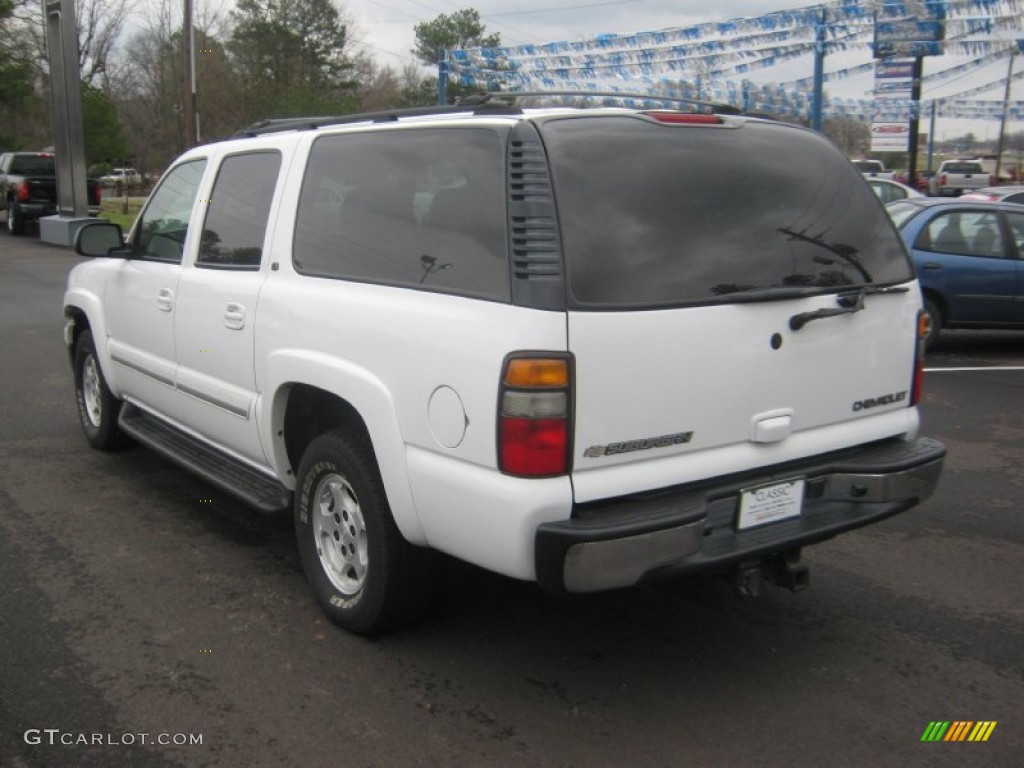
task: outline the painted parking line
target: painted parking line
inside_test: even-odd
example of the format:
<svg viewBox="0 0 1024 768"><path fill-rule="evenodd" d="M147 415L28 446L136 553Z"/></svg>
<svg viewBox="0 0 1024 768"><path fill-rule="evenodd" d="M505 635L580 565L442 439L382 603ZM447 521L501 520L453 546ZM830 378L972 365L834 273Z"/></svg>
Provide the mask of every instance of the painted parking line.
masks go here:
<svg viewBox="0 0 1024 768"><path fill-rule="evenodd" d="M977 367L950 367L924 368L924 372L965 372L988 371L1024 371L1024 366L981 366Z"/></svg>

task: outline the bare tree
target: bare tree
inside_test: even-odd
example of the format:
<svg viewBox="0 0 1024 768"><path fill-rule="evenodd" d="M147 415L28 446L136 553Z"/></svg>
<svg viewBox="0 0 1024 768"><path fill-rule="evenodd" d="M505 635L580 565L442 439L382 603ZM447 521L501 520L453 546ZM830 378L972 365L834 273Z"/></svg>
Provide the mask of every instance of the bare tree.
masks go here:
<svg viewBox="0 0 1024 768"><path fill-rule="evenodd" d="M127 0L76 0L75 7L79 46L79 64L82 81L91 84L108 72L108 61L122 31L128 14L132 7Z"/></svg>

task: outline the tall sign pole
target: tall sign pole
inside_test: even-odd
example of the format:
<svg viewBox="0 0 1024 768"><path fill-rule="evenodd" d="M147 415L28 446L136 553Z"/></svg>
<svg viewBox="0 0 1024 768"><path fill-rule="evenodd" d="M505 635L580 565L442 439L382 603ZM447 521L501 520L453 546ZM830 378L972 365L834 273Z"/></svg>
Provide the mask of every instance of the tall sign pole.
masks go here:
<svg viewBox="0 0 1024 768"><path fill-rule="evenodd" d="M909 125L909 135L907 183L912 187L917 188L917 161L919 145L921 89L923 73L923 56L915 56L913 66L911 100L912 104Z"/></svg>
<svg viewBox="0 0 1024 768"><path fill-rule="evenodd" d="M78 230L89 221L85 154L77 28L75 17L75 0L43 0L49 65L55 160L57 180L58 215L41 217L39 221L39 239L46 243L68 246L72 245Z"/></svg>
<svg viewBox="0 0 1024 768"><path fill-rule="evenodd" d="M898 62L889 67L886 63L898 61L897 57L913 58L910 64L910 112L908 121L904 125L907 133L908 173L910 185L916 184L919 137L923 56L942 54L942 42L945 38L945 7L928 0L905 0L899 4L882 5L875 13L873 50L875 59L883 60L881 65L876 65L876 100L886 95L880 88L880 72L892 72L899 68ZM876 130L895 130L900 126L872 123L873 138ZM895 85L902 87L900 82L890 82Z"/></svg>
<svg viewBox="0 0 1024 768"><path fill-rule="evenodd" d="M83 217L88 215L88 206L79 65L79 52L76 25L74 0L45 0L44 9L46 20L55 156L58 181L58 212L61 217Z"/></svg>

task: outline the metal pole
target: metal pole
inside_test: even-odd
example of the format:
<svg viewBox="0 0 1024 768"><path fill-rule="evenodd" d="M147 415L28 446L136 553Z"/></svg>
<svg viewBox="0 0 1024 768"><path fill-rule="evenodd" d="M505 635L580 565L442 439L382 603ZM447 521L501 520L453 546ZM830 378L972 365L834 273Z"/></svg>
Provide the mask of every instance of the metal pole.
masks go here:
<svg viewBox="0 0 1024 768"><path fill-rule="evenodd" d="M920 120L921 85L923 70L923 56L914 57L912 80L911 105L911 113L909 125L909 133L908 182L910 186L917 187L917 156L919 143L918 139Z"/></svg>
<svg viewBox="0 0 1024 768"><path fill-rule="evenodd" d="M934 147L936 123L937 106L937 102L933 100L931 104L930 124L928 144L927 163L927 170L930 174L933 169L933 163Z"/></svg>
<svg viewBox="0 0 1024 768"><path fill-rule="evenodd" d="M88 202L81 95L81 85L78 42L74 0L46 0L44 8L50 69L50 83L57 179L58 212L61 217L80 218L88 216Z"/></svg>
<svg viewBox="0 0 1024 768"><path fill-rule="evenodd" d="M814 68L812 114L812 128L816 131L821 131L822 127L823 94L823 77L826 34L826 10L822 8L820 21L817 27L814 58Z"/></svg>
<svg viewBox="0 0 1024 768"><path fill-rule="evenodd" d="M190 15L188 28L189 30L189 48L191 81L190 104L192 112L194 116L194 135L195 143L198 144L200 140L200 121L197 109L197 101L196 97L197 89L197 76L195 60L195 29Z"/></svg>
<svg viewBox="0 0 1024 768"><path fill-rule="evenodd" d="M447 82L448 68L444 49L439 49L438 54L438 105L444 106L447 101Z"/></svg>
<svg viewBox="0 0 1024 768"><path fill-rule="evenodd" d="M193 55L191 27L192 27L192 0L184 0L182 36L181 34L183 71L182 92L182 122L184 129L184 150L196 145L195 133L194 84L192 71Z"/></svg>
<svg viewBox="0 0 1024 768"><path fill-rule="evenodd" d="M997 152L994 184L998 186L1001 167L1001 162L1004 145L1005 132L1008 113L1014 62L1020 43L1015 42L1011 52L1004 94L1004 103L1000 129L997 145Z"/></svg>

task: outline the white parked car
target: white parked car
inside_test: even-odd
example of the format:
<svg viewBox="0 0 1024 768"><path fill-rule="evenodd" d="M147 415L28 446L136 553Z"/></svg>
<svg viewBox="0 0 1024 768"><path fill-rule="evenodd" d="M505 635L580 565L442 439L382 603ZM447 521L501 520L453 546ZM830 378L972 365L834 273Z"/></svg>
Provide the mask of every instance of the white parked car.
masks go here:
<svg viewBox="0 0 1024 768"><path fill-rule="evenodd" d="M394 627L426 609L434 550L560 592L589 592L709 569L731 573L742 591L754 591L763 575L794 590L808 584L800 548L908 510L934 491L946 449L919 434L922 332L920 293L911 263L885 213L846 158L824 138L806 129L748 117L625 109L526 109L497 99L474 106L264 123L236 138L189 150L166 171L125 242L115 224L83 227L76 250L95 257L71 270L63 304L81 424L92 445L106 449L128 434L260 509L292 509L302 563L319 604L336 623L362 634Z"/></svg>
<svg viewBox="0 0 1024 768"><path fill-rule="evenodd" d="M143 181L141 174L133 168L114 168L110 173L101 177L101 182L106 186L128 185L129 187L142 185Z"/></svg>

